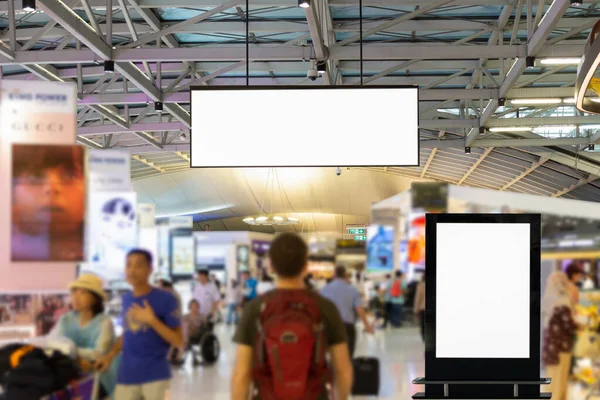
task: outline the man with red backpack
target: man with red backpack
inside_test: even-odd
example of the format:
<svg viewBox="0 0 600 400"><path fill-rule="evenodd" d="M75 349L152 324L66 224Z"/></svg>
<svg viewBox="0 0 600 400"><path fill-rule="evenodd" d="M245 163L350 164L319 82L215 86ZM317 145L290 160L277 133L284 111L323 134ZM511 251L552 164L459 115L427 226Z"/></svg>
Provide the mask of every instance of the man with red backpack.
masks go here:
<svg viewBox="0 0 600 400"><path fill-rule="evenodd" d="M232 400L247 400L252 390L253 398L263 400L326 400L330 398L330 391L334 389L336 400L348 399L352 386L353 372L347 342L345 326L335 305L315 292L305 288L304 277L307 272L308 249L306 244L297 234L285 233L274 238L269 251L271 265L277 277L276 288L246 304L234 338L238 345L231 386ZM328 354L331 362L331 370L326 359Z"/></svg>
<svg viewBox="0 0 600 400"><path fill-rule="evenodd" d="M390 314L389 319L393 327L400 327L402 324L405 299L406 284L404 279L404 275L402 271L396 271L394 279L388 284L386 296L386 302L389 302L390 306Z"/></svg>

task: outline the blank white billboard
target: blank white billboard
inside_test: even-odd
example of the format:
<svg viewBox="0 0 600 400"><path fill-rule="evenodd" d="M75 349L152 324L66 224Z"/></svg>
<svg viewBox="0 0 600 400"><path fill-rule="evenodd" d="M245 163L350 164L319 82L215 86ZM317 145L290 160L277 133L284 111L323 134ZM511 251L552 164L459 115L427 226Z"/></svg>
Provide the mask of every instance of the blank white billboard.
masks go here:
<svg viewBox="0 0 600 400"><path fill-rule="evenodd" d="M419 166L418 105L418 88L255 88L229 88L193 89L191 93L192 121L191 148L191 167L230 167L325 166L337 167L360 166Z"/></svg>
<svg viewBox="0 0 600 400"><path fill-rule="evenodd" d="M530 358L530 225L517 223L438 223L436 243L436 358Z"/></svg>

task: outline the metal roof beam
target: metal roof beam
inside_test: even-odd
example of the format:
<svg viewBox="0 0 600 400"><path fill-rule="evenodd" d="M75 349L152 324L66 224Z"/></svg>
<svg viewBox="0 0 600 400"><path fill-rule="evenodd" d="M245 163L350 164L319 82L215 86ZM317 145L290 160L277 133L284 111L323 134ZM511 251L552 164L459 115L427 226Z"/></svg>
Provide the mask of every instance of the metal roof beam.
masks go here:
<svg viewBox="0 0 600 400"><path fill-rule="evenodd" d="M92 27L71 9L65 6L61 1L55 0L37 0L38 7L44 11L47 15L59 23L70 33L92 50L104 60L111 60L112 56L112 50L111 46L107 45L101 37L94 31ZM37 52L28 52L31 53L39 53ZM53 53L51 52L43 52L46 53Z"/></svg>
<svg viewBox="0 0 600 400"><path fill-rule="evenodd" d="M484 160L493 150L494 148L492 147L488 147L481 155L478 159L461 178L458 182L458 185L462 185L467 178L471 175Z"/></svg>
<svg viewBox="0 0 600 400"><path fill-rule="evenodd" d="M488 46L476 45L399 45L391 46L369 45L364 47L364 57L374 61L407 60L411 59L434 60L478 59L482 56L490 58L523 58L527 53L526 46L522 45ZM243 47L229 46L203 46L190 48L165 48L117 49L112 51L112 59L116 62L184 62L188 61L225 62L245 61L245 51ZM95 42L97 46L90 42L92 46L97 47L98 52L85 49L77 50L37 51L15 52L15 60L0 55L0 65L29 64L33 63L44 64L60 64L87 63L104 60L110 54L108 45L102 45L102 39L96 35ZM300 61L310 57L310 51L306 48L295 46L280 47L276 46L251 45L251 59L255 61ZM542 48L541 54L553 57L581 57L584 44L561 44ZM329 59L338 60L359 60L359 54L354 47L332 47ZM95 35L91 30L85 32ZM48 2L57 0L41 0Z"/></svg>
<svg viewBox="0 0 600 400"><path fill-rule="evenodd" d="M405 32L456 31L483 30L494 29L494 24L476 21L448 20L433 20L403 22L385 31L394 33ZM224 32L240 34L245 34L245 24L241 22L221 21L205 21L201 23L180 27L173 33L209 33ZM256 33L272 32L300 33L309 31L308 26L299 22L276 21L265 22L261 21L252 21L252 31ZM156 18L156 29L144 24L133 22L133 26L138 35L150 34L163 29L168 24L162 23ZM16 39L20 41L27 41L39 35L40 28L20 28L15 30ZM58 27L47 28L43 36L47 39L57 40L69 34L64 28ZM131 36L131 32L127 23L113 23L113 35ZM359 24L349 23L334 25L334 32L356 32ZM369 29L379 23L365 21L362 29ZM0 33L0 40L9 41L11 32ZM106 24L100 23L99 28L104 35L106 31ZM140 8L146 14L149 10Z"/></svg>
<svg viewBox="0 0 600 400"><path fill-rule="evenodd" d="M429 89L427 90L420 90L419 94L421 102L435 101L444 101L452 99L463 100L498 99L497 89ZM148 95L139 92L136 93L85 94L81 98L78 104L145 104L148 100ZM533 98L544 98L548 97L561 98L566 98L572 96L572 88L529 88L510 91L506 99ZM190 93L182 91L180 92L163 92L163 102L166 104L171 103L190 104Z"/></svg>
<svg viewBox="0 0 600 400"><path fill-rule="evenodd" d="M136 40L122 47L125 48L133 48L141 46L147 43L161 38L166 35L171 34L175 32L182 27L192 25L207 19L233 7L240 4L241 0L233 0L217 6L194 17L172 25L156 32L143 36Z"/></svg>
<svg viewBox="0 0 600 400"><path fill-rule="evenodd" d="M513 185L517 183L522 179L534 171L548 161L548 159L544 157L541 157L538 162L533 163L530 168L527 169L519 175L503 186L500 190L503 191L507 189Z"/></svg>
<svg viewBox="0 0 600 400"><path fill-rule="evenodd" d="M142 9L171 7L178 8L211 8L221 5L218 0L177 0L173 1L165 0L140 0L139 5ZM432 3L432 0L364 0L363 6L368 7L391 7L414 6ZM452 3L458 6L499 6L508 4L511 0L456 0ZM252 7L258 8L265 7L292 7L297 6L297 2L290 0L252 0ZM359 6L359 0L331 0L331 7L338 7ZM100 0L89 0L90 6L103 11L106 7L106 1ZM22 0L15 0L15 6L18 11L22 11ZM0 12L6 12L7 6L2 2L0 6ZM583 0L584 3L589 3L593 0ZM82 9L81 5L78 5L73 8Z"/></svg>
<svg viewBox="0 0 600 400"><path fill-rule="evenodd" d="M525 70L526 64L526 56L536 56L543 46L548 37L558 22L562 17L570 5L570 0L554 0L527 44L527 53L517 57L510 70L499 89L499 97L504 97L513 87L517 82ZM486 124L493 115L498 106L498 100L491 100L487 105L480 119L482 126ZM467 146L474 141L477 134L477 129L471 129L467 136L466 141Z"/></svg>

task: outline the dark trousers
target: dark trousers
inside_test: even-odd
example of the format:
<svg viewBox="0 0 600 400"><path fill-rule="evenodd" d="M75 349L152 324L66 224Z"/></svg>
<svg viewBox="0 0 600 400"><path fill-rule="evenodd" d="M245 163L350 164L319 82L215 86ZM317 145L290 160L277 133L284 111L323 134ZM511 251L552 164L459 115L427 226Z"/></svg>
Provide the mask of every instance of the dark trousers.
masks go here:
<svg viewBox="0 0 600 400"><path fill-rule="evenodd" d="M404 317L404 305L402 304L392 304L392 313L391 322L393 327L399 327L402 325Z"/></svg>
<svg viewBox="0 0 600 400"><path fill-rule="evenodd" d="M422 338L422 339L425 343L425 311L420 311L419 315L420 323L420 331Z"/></svg>
<svg viewBox="0 0 600 400"><path fill-rule="evenodd" d="M353 358L354 353L355 349L356 339L356 328L354 324L345 324L345 327L347 335L349 350L351 358Z"/></svg>
<svg viewBox="0 0 600 400"><path fill-rule="evenodd" d="M384 319L383 328L387 327L388 323L392 321L392 318L393 306L391 302L385 302L384 307Z"/></svg>

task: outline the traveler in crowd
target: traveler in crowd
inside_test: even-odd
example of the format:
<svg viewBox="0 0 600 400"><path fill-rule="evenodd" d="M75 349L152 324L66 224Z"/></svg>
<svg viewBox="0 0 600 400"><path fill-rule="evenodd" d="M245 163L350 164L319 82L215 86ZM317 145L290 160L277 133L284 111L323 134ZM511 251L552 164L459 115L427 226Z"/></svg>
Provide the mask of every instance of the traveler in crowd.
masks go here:
<svg viewBox="0 0 600 400"><path fill-rule="evenodd" d="M201 328L207 321L206 317L200 313L200 305L196 299L192 299L189 303L188 307L189 311L182 319L182 326L184 341L184 348L187 349L190 342L194 342L190 339L195 337L201 329Z"/></svg>
<svg viewBox="0 0 600 400"><path fill-rule="evenodd" d="M386 289L386 303L389 303L388 310L389 316L386 316L386 320L383 327L387 326L387 322L389 321L393 327L397 328L401 326L404 318L404 301L405 303L404 293L406 289L406 285L404 279L404 275L402 271L396 271L395 278L390 281Z"/></svg>
<svg viewBox="0 0 600 400"><path fill-rule="evenodd" d="M543 338L542 361L546 369L546 375L552 379L550 387L553 400L567 400L568 377L571 365L573 348L575 335L578 327L574 317L577 298L576 292L572 289L574 285L569 279L568 275L560 271L556 271L549 276L542 302L542 318Z"/></svg>
<svg viewBox="0 0 600 400"><path fill-rule="evenodd" d="M392 280L392 274L386 274L384 282L380 286L381 293L383 298L384 306L384 313L383 311L384 320L382 328L386 328L391 320L392 314L392 304L391 300L388 295L388 291L391 286Z"/></svg>
<svg viewBox="0 0 600 400"><path fill-rule="evenodd" d="M164 276L159 279L158 283L158 287L172 294L176 299L178 304L178 308L180 313L183 313L183 307L181 297L180 295L174 287L172 281L169 277Z"/></svg>
<svg viewBox="0 0 600 400"><path fill-rule="evenodd" d="M415 317L419 322L420 326L420 333L423 341L425 341L425 303L426 299L425 294L425 276L423 273L421 280L418 284L416 290L413 306L413 310Z"/></svg>
<svg viewBox="0 0 600 400"><path fill-rule="evenodd" d="M172 294L176 298L178 307L178 312L183 316L183 307L181 297L177 291L174 288L171 278L167 276L163 276L158 279L158 287ZM184 348L172 348L169 353L169 358L174 365L182 364L181 358L184 354Z"/></svg>
<svg viewBox="0 0 600 400"><path fill-rule="evenodd" d="M358 290L344 279L348 275L344 266L337 266L335 272L336 279L322 290L321 294L333 302L336 306L344 323L348 341L350 356L354 355L356 340L356 317L358 316L362 321L366 332L370 333L374 333L374 329L368 320L361 294Z"/></svg>
<svg viewBox="0 0 600 400"><path fill-rule="evenodd" d="M171 293L151 286L149 282L153 267L152 255L147 250L135 249L127 254L126 278L133 290L122 297L124 333L115 343L110 351L96 362L96 367L101 372L106 371L116 357L121 353L121 358L115 394L115 400L164 400L170 387L171 370L167 355L172 346L178 348L182 347L184 343L178 304L176 299Z"/></svg>
<svg viewBox="0 0 600 400"><path fill-rule="evenodd" d="M347 400L352 386L353 371L348 349L345 327L336 306L329 300L306 288L304 277L307 271L308 247L301 237L295 234L285 233L274 238L269 251L270 261L276 275L276 289L248 303L244 309L234 340L238 344L231 384L231 400L248 400L252 383L262 398L272 398L283 390L288 398L301 398L305 400L322 400L330 398L327 389L333 385L336 400ZM282 331L292 340L279 353L277 345ZM331 382L323 378L330 376L325 353L329 354L335 380ZM277 374L281 379L274 379L273 374ZM264 340L259 340L258 330Z"/></svg>
<svg viewBox="0 0 600 400"><path fill-rule="evenodd" d="M104 311L104 304L106 297L102 280L97 276L90 274L82 274L77 280L70 283L68 287L71 293L71 303L73 311L68 312L60 318L53 334L70 339L77 347L77 357L82 371L89 373L94 371L94 362L106 354L111 348L115 341L114 327L111 318ZM102 398L113 395L117 381L118 359L114 359L110 366L100 377L101 390Z"/></svg>
<svg viewBox="0 0 600 400"><path fill-rule="evenodd" d="M229 325L233 324L237 326L238 320L238 308L240 305L242 299L242 295L237 280L231 279L227 288L226 297L225 302L226 300L227 309L226 324Z"/></svg>
<svg viewBox="0 0 600 400"><path fill-rule="evenodd" d="M310 290L316 290L313 280L313 275L309 273L304 278L304 283L306 288Z"/></svg>
<svg viewBox="0 0 600 400"><path fill-rule="evenodd" d="M209 280L208 270L200 270L197 274L197 283L194 292L193 298L198 301L200 308L200 314L207 318L211 318L215 317L221 301L221 296L215 284Z"/></svg>
<svg viewBox="0 0 600 400"><path fill-rule="evenodd" d="M266 270L263 270L261 279L257 286L257 295L260 296L269 291L274 289L275 287L274 281Z"/></svg>
<svg viewBox="0 0 600 400"><path fill-rule="evenodd" d="M569 287L572 294L575 298L575 304L579 303L579 288L582 287L582 282L585 276L583 269L575 263L570 263L565 270L565 274L566 274L570 283Z"/></svg>
<svg viewBox="0 0 600 400"><path fill-rule="evenodd" d="M258 281L254 278L252 276L249 271L243 271L241 275L242 275L243 289L243 304L244 304L254 299L257 295L257 291Z"/></svg>

